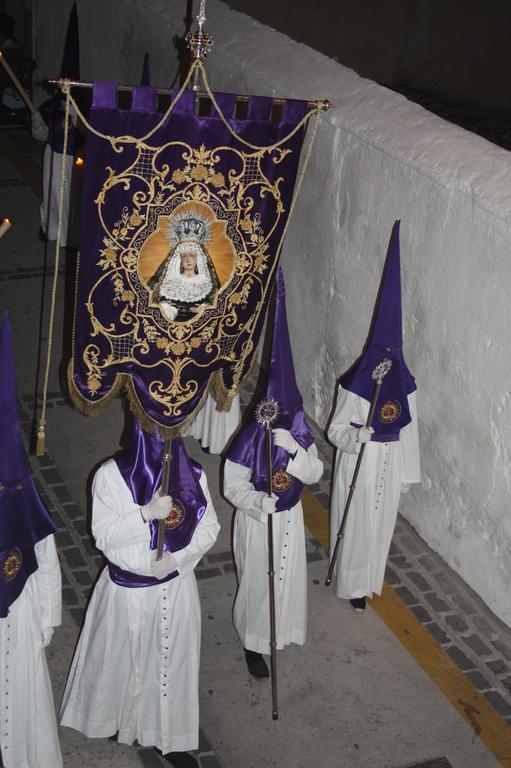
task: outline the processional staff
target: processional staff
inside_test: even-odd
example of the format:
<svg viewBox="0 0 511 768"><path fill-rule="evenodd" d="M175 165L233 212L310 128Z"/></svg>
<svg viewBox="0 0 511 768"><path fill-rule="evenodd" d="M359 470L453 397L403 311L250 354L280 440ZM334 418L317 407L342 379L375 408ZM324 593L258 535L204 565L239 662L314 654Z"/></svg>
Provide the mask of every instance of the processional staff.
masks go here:
<svg viewBox="0 0 511 768"><path fill-rule="evenodd" d="M346 523L353 496L355 491L358 476L367 443L361 444L347 500L344 509L334 548L325 582L326 587L330 585ZM392 361L388 358L384 358L381 362L376 365L372 372L371 377L375 383L368 415L365 426L367 428L371 427L372 422L380 389L384 378L389 372L392 366Z"/></svg>
<svg viewBox="0 0 511 768"><path fill-rule="evenodd" d="M270 637L272 701L272 719L277 721L278 717L276 639L275 585L273 529L273 522L272 513L267 516L268 544L268 566L269 588L270 632ZM277 418L279 413L279 406L277 401L271 398L266 398L259 403L255 411L256 421L265 427L266 437L267 481L267 495L272 498L272 439L271 426Z"/></svg>

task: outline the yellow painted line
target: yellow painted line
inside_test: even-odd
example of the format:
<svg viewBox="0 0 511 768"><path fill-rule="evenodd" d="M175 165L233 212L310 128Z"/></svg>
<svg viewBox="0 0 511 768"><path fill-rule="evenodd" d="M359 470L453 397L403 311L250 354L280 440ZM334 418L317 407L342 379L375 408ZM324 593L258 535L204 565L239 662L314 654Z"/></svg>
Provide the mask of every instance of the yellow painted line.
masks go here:
<svg viewBox="0 0 511 768"><path fill-rule="evenodd" d="M463 717L504 768L511 768L511 729L469 679L442 649L391 587L385 582L381 597L372 598L370 605L412 656L418 664L435 683L449 701ZM327 512L308 489L304 489L303 501L305 524L313 536L328 552L329 533Z"/></svg>

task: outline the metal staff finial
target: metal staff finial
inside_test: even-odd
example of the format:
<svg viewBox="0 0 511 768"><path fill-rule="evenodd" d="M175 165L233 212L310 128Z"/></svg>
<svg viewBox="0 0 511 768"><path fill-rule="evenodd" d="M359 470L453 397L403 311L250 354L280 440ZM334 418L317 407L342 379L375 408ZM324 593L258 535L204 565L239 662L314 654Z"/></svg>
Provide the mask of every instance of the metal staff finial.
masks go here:
<svg viewBox="0 0 511 768"><path fill-rule="evenodd" d="M206 0L200 0L199 12L196 18L199 27L195 33L188 32L185 39L194 61L203 61L211 51L215 39L202 30L206 20L205 10L206 4ZM199 84L198 82L199 72L197 68L193 75L192 90L197 92L199 89Z"/></svg>

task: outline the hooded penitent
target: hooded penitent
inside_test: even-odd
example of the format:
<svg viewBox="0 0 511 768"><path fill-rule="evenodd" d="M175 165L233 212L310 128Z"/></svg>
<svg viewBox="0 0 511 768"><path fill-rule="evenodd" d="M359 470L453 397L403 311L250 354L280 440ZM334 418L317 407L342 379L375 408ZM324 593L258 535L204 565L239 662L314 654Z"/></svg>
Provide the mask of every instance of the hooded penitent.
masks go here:
<svg viewBox="0 0 511 768"><path fill-rule="evenodd" d="M313 435L305 420L302 398L297 386L295 375L287 321L285 298L285 287L283 273L279 267L276 288L277 292L270 364L261 392L261 399L270 398L278 403L279 410L278 417L270 428L283 428L289 430L295 439L303 448L308 449L313 442ZM255 411L252 410L236 434L225 456L229 460L252 469L252 483L257 490L267 490L267 460L266 456L265 427L257 421ZM272 489L278 498L276 506L277 511L289 509L297 503L304 485L299 480L286 472L289 455L286 450L273 445L272 456Z"/></svg>
<svg viewBox="0 0 511 768"><path fill-rule="evenodd" d="M372 439L378 441L386 441L399 438L399 430L411 421L407 396L416 389L415 381L404 360L402 348L402 324L399 233L400 222L396 221L392 231L387 256L368 341L361 356L348 372L340 378L340 383L344 389L352 392L371 402L375 384L371 376L374 369L383 359L388 358L393 363L389 373L385 376L379 393L372 425L374 432Z"/></svg>
<svg viewBox="0 0 511 768"><path fill-rule="evenodd" d="M196 527L206 511L207 501L200 485L201 465L187 455L182 438L173 438L172 443L168 492L172 499L172 507L165 522L164 552L177 552L189 544ZM134 502L142 506L149 502L161 485L164 440L156 435L145 432L134 418L133 426L128 449L116 457L116 463L123 478L131 492ZM116 583L123 583L127 586L148 586L159 582L151 577L140 577L133 574L121 573L110 563L110 573ZM158 525L158 521L150 521L151 538L150 545L151 549L156 549Z"/></svg>
<svg viewBox="0 0 511 768"><path fill-rule="evenodd" d="M74 81L80 81L80 57L79 34L77 8L75 2L72 7L68 23L59 76ZM64 135L64 97L60 92L39 107L39 111L49 129L48 143L55 152L63 153ZM71 125L68 134L67 155L74 155L82 142L80 133Z"/></svg>
<svg viewBox="0 0 511 768"><path fill-rule="evenodd" d="M9 608L20 595L29 576L37 570L38 566L34 548L36 543L57 530L42 502L34 483L21 435L18 413L11 335L6 312L0 328L0 554L0 618L8 616Z"/></svg>

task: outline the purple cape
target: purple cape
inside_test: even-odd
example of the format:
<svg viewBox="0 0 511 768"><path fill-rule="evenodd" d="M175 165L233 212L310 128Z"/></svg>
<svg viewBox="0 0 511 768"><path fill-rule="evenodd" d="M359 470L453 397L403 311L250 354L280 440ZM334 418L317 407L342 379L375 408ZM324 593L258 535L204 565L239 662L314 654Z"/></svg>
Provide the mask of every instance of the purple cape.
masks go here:
<svg viewBox="0 0 511 768"><path fill-rule="evenodd" d="M287 319L285 299L285 287L282 269L279 267L276 288L277 292L270 364L265 382L261 390L261 399L272 398L278 402L279 414L271 428L283 428L289 430L295 439L304 449L308 449L314 441L313 435L305 420L303 401L296 382ZM251 481L257 490L267 490L267 473L265 427L257 422L253 409L237 432L224 456L228 459L251 469L252 473ZM289 460L289 453L283 449L273 445L272 454L272 466L273 470L272 487L278 497L277 506L278 511L289 509L298 502L304 484L284 472Z"/></svg>
<svg viewBox="0 0 511 768"><path fill-rule="evenodd" d="M356 394L370 402L374 391L374 382L371 376L373 369L385 358L392 360L392 368L384 379L379 393L372 425L375 431L375 439L381 439L388 435L394 437L411 419L408 404L408 394L416 390L415 381L404 360L402 349L402 324L399 233L400 221L396 221L392 231L380 289L375 308L369 339L361 356L351 368L339 380L343 388Z"/></svg>
<svg viewBox="0 0 511 768"><path fill-rule="evenodd" d="M11 333L5 312L0 330L0 366L2 371L0 381L0 618L8 616L9 608L20 595L29 576L37 570L38 566L34 548L35 544L57 530L42 502L33 480L21 435L18 413Z"/></svg>
<svg viewBox="0 0 511 768"><path fill-rule="evenodd" d="M202 467L188 456L181 438L173 438L172 443L170 470L169 494L173 500L173 504L166 522L164 551L173 552L179 551L189 544L196 527L206 511L207 501L200 485ZM144 431L135 420L128 450L116 457L116 463L123 478L131 491L134 502L141 506L147 503L160 487L162 470L163 439ZM150 521L151 533L151 549L156 549L158 521Z"/></svg>

